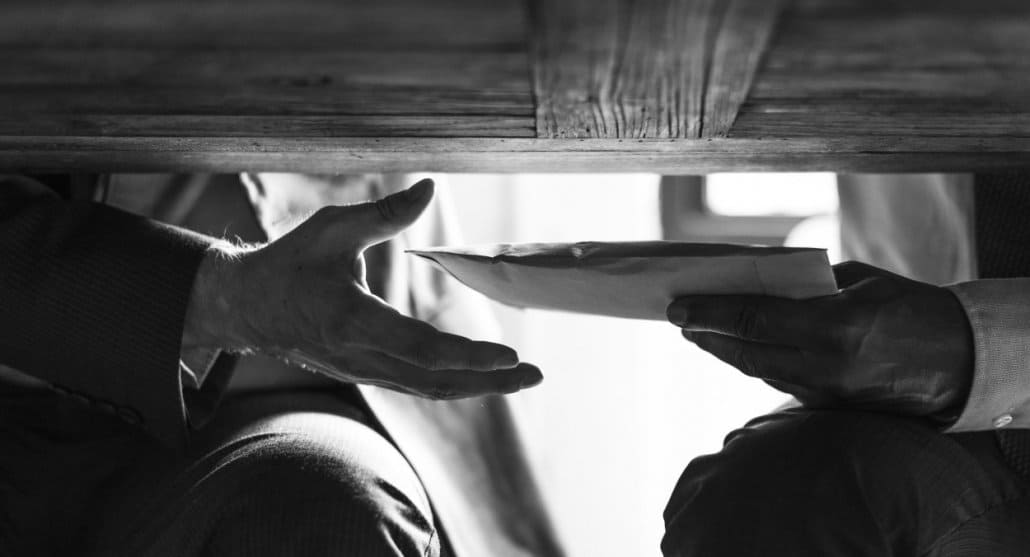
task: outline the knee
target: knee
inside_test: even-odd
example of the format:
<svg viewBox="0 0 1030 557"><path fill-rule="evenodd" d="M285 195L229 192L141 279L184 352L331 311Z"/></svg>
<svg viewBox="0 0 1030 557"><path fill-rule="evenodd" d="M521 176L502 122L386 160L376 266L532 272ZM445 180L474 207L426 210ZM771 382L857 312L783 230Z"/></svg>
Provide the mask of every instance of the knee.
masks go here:
<svg viewBox="0 0 1030 557"><path fill-rule="evenodd" d="M282 555L287 554L322 555L353 554L376 556L414 556L437 555L439 545L428 500L419 481L402 456L387 442L372 431L357 424L337 424L342 430L312 434L312 430L273 433L234 452L217 471L222 509L218 516L219 529L214 533L210 547L234 548L226 554Z"/></svg>
<svg viewBox="0 0 1030 557"><path fill-rule="evenodd" d="M906 451L906 431L912 428L911 435L927 434L929 428L897 419L862 413L797 410L765 416L730 434L722 451L693 460L685 470L673 492L665 512L666 534L661 547L666 555L762 555L762 548L748 546L811 536L813 530L820 529L824 535L839 520L838 511L855 514L869 494L866 488L883 489L880 480L897 470L891 467ZM731 546L736 549L728 552L714 548Z"/></svg>
<svg viewBox="0 0 1030 557"><path fill-rule="evenodd" d="M824 482L837 483L849 464L863 451L864 440L862 435L864 415L844 412L816 411L792 411L760 417L728 435L721 452L696 458L686 468L676 489L677 493L684 494L700 488L734 494L733 500L753 499L755 494L778 493L782 495L801 490L807 493Z"/></svg>

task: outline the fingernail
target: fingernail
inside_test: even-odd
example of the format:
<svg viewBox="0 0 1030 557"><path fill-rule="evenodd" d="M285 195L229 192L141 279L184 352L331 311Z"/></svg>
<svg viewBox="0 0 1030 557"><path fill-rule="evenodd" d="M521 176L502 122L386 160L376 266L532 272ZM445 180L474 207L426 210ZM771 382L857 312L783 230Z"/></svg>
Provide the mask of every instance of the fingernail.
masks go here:
<svg viewBox="0 0 1030 557"><path fill-rule="evenodd" d="M520 382L519 388L522 389L533 387L542 383L543 379L542 373L538 369L532 374L524 377Z"/></svg>
<svg viewBox="0 0 1030 557"><path fill-rule="evenodd" d="M519 364L519 359L517 354L513 353L509 353L495 360L493 365L495 369L507 369L512 368Z"/></svg>
<svg viewBox="0 0 1030 557"><path fill-rule="evenodd" d="M687 312L686 308L679 304L670 304L667 309L667 317L670 322L677 325L682 325L686 320L687 316Z"/></svg>
<svg viewBox="0 0 1030 557"><path fill-rule="evenodd" d="M427 194L433 185L433 181L427 178L420 181L406 191L406 199L411 202L419 201Z"/></svg>

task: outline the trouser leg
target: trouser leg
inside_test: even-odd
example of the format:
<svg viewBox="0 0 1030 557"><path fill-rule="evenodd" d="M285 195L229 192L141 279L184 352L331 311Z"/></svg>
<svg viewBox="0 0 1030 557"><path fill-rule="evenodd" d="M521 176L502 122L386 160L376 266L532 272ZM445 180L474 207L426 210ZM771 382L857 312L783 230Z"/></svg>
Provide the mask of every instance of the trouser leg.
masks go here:
<svg viewBox="0 0 1030 557"><path fill-rule="evenodd" d="M729 435L722 452L698 458L688 465L673 493L665 513L666 534L661 547L667 557L821 556L825 555L917 557L940 551L962 526L992 510L1019 503L1027 494L1026 482L1005 465L991 433L947 436L920 422L870 413L799 410L791 410L759 418Z"/></svg>
<svg viewBox="0 0 1030 557"><path fill-rule="evenodd" d="M18 455L0 455L0 467L11 462L19 473L13 488L20 490L16 505L0 500L0 518L15 517L16 531L10 536L33 555L175 556L352 555L376 557L439 556L440 542L426 493L407 461L385 438L325 394L285 393L228 401L208 428L200 432L188 454L173 454L114 424L105 430L103 421L81 428L66 427L52 421L34 431L29 425L48 413L23 420L4 420L10 448L25 448ZM26 505L36 505L41 511L30 517L19 514ZM63 518L59 521L48 520L46 509L53 509ZM72 424L77 418L70 413L58 421ZM43 410L43 400L28 410Z"/></svg>
<svg viewBox="0 0 1030 557"><path fill-rule="evenodd" d="M429 505L418 479L396 449L368 427L353 420L321 413L291 413L271 418L209 451L172 479L158 486L155 500L138 508L149 517L124 534L117 543L131 550L126 555L269 555L404 557L435 555L440 551ZM115 512L124 516L125 507Z"/></svg>

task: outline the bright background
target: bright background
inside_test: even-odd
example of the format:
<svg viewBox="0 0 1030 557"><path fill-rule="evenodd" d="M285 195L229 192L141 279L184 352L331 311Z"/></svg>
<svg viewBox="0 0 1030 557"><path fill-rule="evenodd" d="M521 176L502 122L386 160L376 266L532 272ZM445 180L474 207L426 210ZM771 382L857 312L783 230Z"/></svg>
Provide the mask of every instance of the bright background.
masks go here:
<svg viewBox="0 0 1030 557"><path fill-rule="evenodd" d="M788 397L735 371L683 340L675 327L666 323L625 320L531 310L516 310L490 302L503 329L504 341L517 348L524 360L538 364L547 378L541 386L515 396L518 417L543 492L570 557L658 556L664 505L684 466L694 457L719 450L724 435L748 419L781 405ZM466 243L653 240L662 238L658 207L659 176L647 174L569 175L462 175L431 175L450 196ZM734 215L823 214L797 227L787 243L830 248L835 261L839 248L834 175L730 174L709 177L708 206L714 211Z"/></svg>

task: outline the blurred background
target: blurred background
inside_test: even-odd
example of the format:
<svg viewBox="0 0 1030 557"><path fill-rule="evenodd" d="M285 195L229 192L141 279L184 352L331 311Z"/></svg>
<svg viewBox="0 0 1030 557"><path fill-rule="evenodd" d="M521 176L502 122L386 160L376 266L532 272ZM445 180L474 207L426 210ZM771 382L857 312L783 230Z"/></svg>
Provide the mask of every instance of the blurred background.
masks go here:
<svg viewBox="0 0 1030 557"><path fill-rule="evenodd" d="M663 322L637 321L511 308L489 301L502 329L503 340L518 349L522 358L540 365L547 377L542 386L514 396L519 424L561 537L571 557L658 556L664 504L684 466L695 456L716 451L728 431L788 400L787 396L743 375L684 341L675 327ZM408 182L427 176L437 181L466 244L502 242L672 240L743 242L828 248L832 263L839 260L836 178L832 173L778 174L743 173L668 177L651 174L531 174L509 175L463 174L422 174L405 177Z"/></svg>

